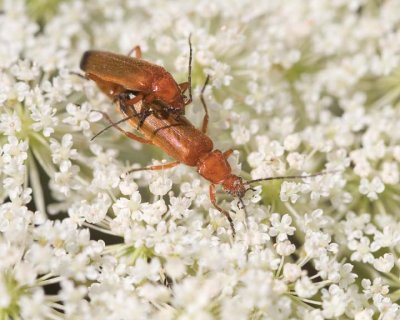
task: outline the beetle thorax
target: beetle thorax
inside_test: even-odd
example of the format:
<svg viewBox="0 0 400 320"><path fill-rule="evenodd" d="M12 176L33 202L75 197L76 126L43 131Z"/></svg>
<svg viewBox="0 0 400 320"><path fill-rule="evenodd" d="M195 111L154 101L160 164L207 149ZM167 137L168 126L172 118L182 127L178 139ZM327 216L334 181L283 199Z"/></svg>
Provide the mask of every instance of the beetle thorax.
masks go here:
<svg viewBox="0 0 400 320"><path fill-rule="evenodd" d="M159 100L166 104L170 107L174 109L182 109L184 106L184 97L181 93L181 91L179 87L175 81L169 73L165 73L162 77L159 78L154 81L152 89L153 93L157 100Z"/></svg>
<svg viewBox="0 0 400 320"><path fill-rule="evenodd" d="M212 183L217 184L221 184L225 180L231 175L231 168L224 155L220 150L215 150L208 153L201 157L197 164L199 174Z"/></svg>

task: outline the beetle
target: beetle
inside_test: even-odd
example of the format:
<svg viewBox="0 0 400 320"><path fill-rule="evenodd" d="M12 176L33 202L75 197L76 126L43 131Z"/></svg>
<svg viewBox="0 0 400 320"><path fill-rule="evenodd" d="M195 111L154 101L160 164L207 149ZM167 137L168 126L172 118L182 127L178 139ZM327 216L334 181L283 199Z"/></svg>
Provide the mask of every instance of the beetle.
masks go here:
<svg viewBox="0 0 400 320"><path fill-rule="evenodd" d="M174 114L176 118L184 114L184 107L192 102L191 77L192 48L191 39L189 35L189 48L188 81L178 84L166 69L160 66L144 60L143 61L140 47L136 46L127 56L119 54L103 51L90 50L85 52L81 58L80 67L85 73L84 77L94 81L102 92L114 100L123 100L132 105L142 101L142 109L137 112L140 114L140 120L137 125L139 129L147 117L153 113L160 117L166 117L169 113ZM130 57L130 53L135 51L135 57ZM185 93L187 89L189 93L187 98ZM135 97L127 99L133 95Z"/></svg>
<svg viewBox="0 0 400 320"><path fill-rule="evenodd" d="M201 130L196 128L183 116L176 118L169 114L166 118L161 118L157 117L153 114L149 115L145 123L139 128L140 136L125 130L118 125L120 122L127 121L135 128L140 120L139 114L140 108L138 104L133 104L129 98L122 97L117 101L119 110L125 117L121 120L117 122L113 122L109 116L103 112L99 110L110 123L110 125L95 135L93 139L110 127L114 127L131 139L146 144L151 144L159 147L176 161L168 163L130 170L129 172L144 170L160 170L172 168L180 164L184 164L196 168L198 173L204 178L210 182L209 195L212 205L219 211L227 217L232 231L232 235L235 236L235 230L232 219L228 212L218 205L216 197L216 186L221 186L224 191L233 196L238 198L244 207L243 198L246 192L251 189L250 184L256 182L281 179L297 179L313 177L325 174L328 172L322 172L314 174L299 176L285 176L271 177L246 181L240 177L232 173L231 167L228 162L229 157L233 152L232 148L224 152L218 149L214 149L213 142L207 134L208 112L204 116ZM208 77L201 91L200 97L205 110L207 110L203 95L209 79Z"/></svg>

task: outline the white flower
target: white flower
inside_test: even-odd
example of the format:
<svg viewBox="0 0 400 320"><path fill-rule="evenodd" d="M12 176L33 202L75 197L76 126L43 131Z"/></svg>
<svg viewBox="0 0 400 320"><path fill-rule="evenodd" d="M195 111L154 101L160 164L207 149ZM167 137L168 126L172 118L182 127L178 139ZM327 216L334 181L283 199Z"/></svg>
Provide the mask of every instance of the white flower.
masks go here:
<svg viewBox="0 0 400 320"><path fill-rule="evenodd" d="M384 273L388 273L394 266L395 259L392 253L385 253L384 255L374 260L373 265L377 270Z"/></svg>
<svg viewBox="0 0 400 320"><path fill-rule="evenodd" d="M274 159L278 158L283 155L284 151L284 147L277 141L276 142L275 140L270 142L268 147L267 152L266 158L269 159Z"/></svg>
<svg viewBox="0 0 400 320"><path fill-rule="evenodd" d="M370 141L370 138L367 133L364 137L364 143L365 145L363 150L364 150L367 157L368 158L372 160L375 160L383 158L384 154L385 154L386 148L385 144L383 140L374 141L372 138Z"/></svg>
<svg viewBox="0 0 400 320"><path fill-rule="evenodd" d="M62 137L61 144L55 139L50 139L50 147L52 154L52 159L54 164L60 164L66 162L70 162L70 159L76 159L77 155L77 150L75 149L71 149L71 148L73 144L73 138L71 134L66 134Z"/></svg>
<svg viewBox="0 0 400 320"><path fill-rule="evenodd" d="M20 165L24 163L28 156L27 155L28 145L27 141L20 141L14 136L9 135L8 140L8 144L3 145L3 161L8 164L16 165Z"/></svg>
<svg viewBox="0 0 400 320"><path fill-rule="evenodd" d="M60 76L56 76L51 79L51 81L45 81L41 83L41 88L45 94L45 97L51 102L59 102L64 101L66 97L71 91L71 85L69 81L66 81L67 74L66 74L65 70L60 70Z"/></svg>
<svg viewBox="0 0 400 320"><path fill-rule="evenodd" d="M377 308L379 312L383 315L383 319L396 319L398 318L400 314L399 309L399 305L394 303L392 303L391 299L388 297L384 297L379 295L375 297L374 298L374 304Z"/></svg>
<svg viewBox="0 0 400 320"><path fill-rule="evenodd" d="M171 295L170 291L167 287L159 285L145 284L138 289L138 294L139 296L145 298L147 302L148 301L154 303L164 303L169 301Z"/></svg>
<svg viewBox="0 0 400 320"><path fill-rule="evenodd" d="M138 258L134 266L128 268L128 271L130 275L130 280L131 280L133 284L137 284L141 282L143 280L148 279L154 281L155 281L159 280L160 276L159 277L160 269L161 267L160 262L157 258L153 258L149 263L144 260L144 259Z"/></svg>
<svg viewBox="0 0 400 320"><path fill-rule="evenodd" d="M383 183L388 184L398 184L400 180L400 175L398 167L398 164L395 162L384 162L382 165L382 170L380 174L380 176L382 179Z"/></svg>
<svg viewBox="0 0 400 320"><path fill-rule="evenodd" d="M301 142L301 139L299 135L297 134L292 134L288 136L287 136L284 141L284 148L289 151L293 151L297 149L299 146Z"/></svg>
<svg viewBox="0 0 400 320"><path fill-rule="evenodd" d="M240 145L245 144L249 141L251 134L251 133L248 127L245 126L240 124L235 124L232 129L231 135L234 140L236 145Z"/></svg>
<svg viewBox="0 0 400 320"><path fill-rule="evenodd" d="M297 247L288 240L284 240L277 243L276 248L277 253L282 256L288 256L294 253Z"/></svg>
<svg viewBox="0 0 400 320"><path fill-rule="evenodd" d="M162 196L168 193L172 186L172 182L170 179L163 175L159 176L157 176L155 180L154 180L150 183L149 188L150 192L155 195Z"/></svg>
<svg viewBox="0 0 400 320"><path fill-rule="evenodd" d="M393 156L397 162L400 162L400 146L394 146L392 150Z"/></svg>
<svg viewBox="0 0 400 320"><path fill-rule="evenodd" d="M7 177L3 179L3 188L8 191L8 193L11 197L16 194L20 193L21 189L26 177L26 169L25 165L16 163L12 162L8 164L3 168L4 173Z"/></svg>
<svg viewBox="0 0 400 320"><path fill-rule="evenodd" d="M365 214L357 215L353 212L351 212L346 215L346 220L342 222L344 231L348 240L359 239L361 239L364 233L370 225L371 217L369 214Z"/></svg>
<svg viewBox="0 0 400 320"><path fill-rule="evenodd" d="M146 203L143 204L142 209L143 213L142 218L146 223L154 225L160 222L162 218L162 215L167 211L167 207L163 199L150 204Z"/></svg>
<svg viewBox="0 0 400 320"><path fill-rule="evenodd" d="M35 269L37 273L42 274L48 273L52 267L49 265L49 261L53 261L51 260L54 259L54 248L53 248L49 245L40 245L37 243L33 243L30 247L29 253L28 251L26 255L26 260L30 262L31 264L35 266Z"/></svg>
<svg viewBox="0 0 400 320"><path fill-rule="evenodd" d="M98 112L92 111L90 105L87 103L85 103L80 106L75 105L70 103L66 106L66 110L70 116L65 118L63 122L71 125L73 130L81 130L87 133L90 127L90 122L96 122L102 118L102 114Z"/></svg>
<svg viewBox="0 0 400 320"><path fill-rule="evenodd" d="M384 224L383 230L382 232L378 231L374 232L374 240L371 244L371 248L374 252L375 251L379 250L380 248L396 246L400 241L400 231L397 227L396 221L392 221L388 220L390 221L383 221L383 226Z"/></svg>
<svg viewBox="0 0 400 320"><path fill-rule="evenodd" d="M358 277L357 274L350 272L353 271L353 265L352 265L349 263L345 263L340 266L340 275L339 286L342 288L346 288L350 285L354 283L356 278Z"/></svg>
<svg viewBox="0 0 400 320"><path fill-rule="evenodd" d="M367 309L360 311L355 314L355 320L372 320L373 318L374 311L371 309Z"/></svg>
<svg viewBox="0 0 400 320"><path fill-rule="evenodd" d="M319 230L327 227L333 224L335 222L329 216L325 215L324 214L323 210L319 209L315 209L311 214L305 214L303 219L300 220L302 224L300 224L304 231L319 231Z"/></svg>
<svg viewBox="0 0 400 320"><path fill-rule="evenodd" d="M359 190L361 194L367 195L368 198L373 201L373 200L377 200L378 198L377 194L381 193L384 191L385 187L380 178L378 177L374 177L371 182L365 178L361 179Z"/></svg>
<svg viewBox="0 0 400 320"><path fill-rule="evenodd" d="M130 199L125 198L123 197L118 199L112 206L114 212L117 217L120 215L124 215L128 217L133 220L141 220L142 218L142 208L141 197L140 192L136 191L131 194L131 195Z"/></svg>
<svg viewBox="0 0 400 320"><path fill-rule="evenodd" d="M320 176L309 178L305 178L304 180L304 184L302 184L301 189L303 193L310 193L310 197L312 201L317 201L322 197L328 197L329 195L329 190L331 186L333 183L333 179L330 175L326 175L324 176Z"/></svg>
<svg viewBox="0 0 400 320"><path fill-rule="evenodd" d="M26 230L29 224L32 220L32 213L26 208L28 207L23 206L17 202L13 203L9 202L0 205L0 232L6 233L12 235L13 232Z"/></svg>
<svg viewBox="0 0 400 320"><path fill-rule="evenodd" d="M20 60L10 68L10 71L17 79L22 80L27 82L35 79L39 74L39 70L37 65L28 60Z"/></svg>
<svg viewBox="0 0 400 320"><path fill-rule="evenodd" d="M35 121L32 125L32 129L35 131L39 131L42 130L45 137L49 137L54 131L54 126L58 125L58 118L55 117L56 109L51 107L47 103L42 105L36 105L30 107L31 114L31 118Z"/></svg>
<svg viewBox="0 0 400 320"><path fill-rule="evenodd" d="M183 277L186 273L186 267L183 261L180 259L173 257L170 258L169 257L165 265L165 270L168 275L173 279L179 279Z"/></svg>
<svg viewBox="0 0 400 320"><path fill-rule="evenodd" d="M51 181L51 185L59 192L67 196L68 196L71 190L78 190L81 186L76 177L79 171L79 166L73 165L69 162L63 162L60 166L60 171L55 173L54 177L54 181Z"/></svg>
<svg viewBox="0 0 400 320"><path fill-rule="evenodd" d="M326 164L326 169L329 171L334 170L338 170L342 171L350 165L350 159L347 155L347 153L345 149L340 149L333 153L329 153L327 157L329 161L327 165Z"/></svg>
<svg viewBox="0 0 400 320"><path fill-rule="evenodd" d="M15 270L14 268L13 273L15 279L18 283L18 285L23 286L30 286L34 285L37 277L38 276L35 269L34 265L31 264L26 262L21 262L15 266Z"/></svg>
<svg viewBox="0 0 400 320"><path fill-rule="evenodd" d="M222 85L224 86L228 86L232 79L232 77L229 73L230 69L230 67L226 64L220 62L214 61L212 63L212 69L208 69L207 72L212 78L214 81L213 80L213 85L217 88L221 87Z"/></svg>
<svg viewBox="0 0 400 320"><path fill-rule="evenodd" d="M28 295L24 295L19 299L18 303L21 310L20 311L23 318L28 318L33 320L37 320L42 319L47 315L51 314L51 310L50 303L46 301L46 297L42 289L36 289L34 292Z"/></svg>
<svg viewBox="0 0 400 320"><path fill-rule="evenodd" d="M350 110L347 110L345 114L343 115L343 119L351 129L353 131L360 131L364 126L368 124L368 118L365 114L365 110L362 106L357 106ZM360 97L354 97L360 101L358 101L354 103L361 104L365 103L365 101L366 97L362 94L358 96Z"/></svg>
<svg viewBox="0 0 400 320"><path fill-rule="evenodd" d="M185 217L185 218L189 216L189 215L194 211L189 209L189 208L191 204L192 203L190 199L185 197L170 197L170 201L169 210L171 214L174 219L179 219Z"/></svg>
<svg viewBox="0 0 400 320"><path fill-rule="evenodd" d="M86 296L88 289L82 285L76 286L73 282L68 280L61 281L61 289L59 293L59 298L63 301L65 309L66 316L71 316L79 312L84 309L85 302L84 297Z"/></svg>
<svg viewBox="0 0 400 320"><path fill-rule="evenodd" d="M99 193L92 203L88 203L85 199L79 204L73 205L68 211L69 215L72 219L72 220L81 225L84 221L95 224L100 222L104 219L111 204L110 198L107 194L103 193Z"/></svg>
<svg viewBox="0 0 400 320"><path fill-rule="evenodd" d="M199 179L193 179L190 183L186 182L182 183L180 187L181 191L185 197L187 197L192 200L193 200L196 206L204 205L208 205L210 202L208 194L207 186L204 182Z"/></svg>
<svg viewBox="0 0 400 320"><path fill-rule="evenodd" d="M255 151L253 152L252 152L248 155L247 160L250 166L254 168L255 167L259 166L263 162L265 158L265 154L263 152L259 151Z"/></svg>
<svg viewBox="0 0 400 320"><path fill-rule="evenodd" d="M281 186L280 195L281 202L282 201L286 201L290 200L291 203L296 203L299 198L299 194L301 190L301 185L295 182L290 182L284 181Z"/></svg>
<svg viewBox="0 0 400 320"><path fill-rule="evenodd" d="M302 272L301 268L296 264L288 263L287 262L284 266L283 271L283 275L285 280L290 282L294 282L295 281L301 276Z"/></svg>
<svg viewBox="0 0 400 320"><path fill-rule="evenodd" d="M278 237L275 239L279 242L286 240L288 236L293 235L296 228L291 226L292 218L287 214L286 214L281 217L278 213L273 213L270 220L271 224L271 228L270 226L269 231L270 236L274 237Z"/></svg>
<svg viewBox="0 0 400 320"><path fill-rule="evenodd" d="M119 184L119 188L122 194L127 196L133 194L138 189L138 185L133 181L131 181L124 179Z"/></svg>
<svg viewBox="0 0 400 320"><path fill-rule="evenodd" d="M302 319L317 320L324 320L324 316L322 314L322 310L318 309L306 309L300 308L299 310L299 314L300 314Z"/></svg>
<svg viewBox="0 0 400 320"><path fill-rule="evenodd" d="M318 291L318 286L317 286L311 281L309 277L305 276L303 276L295 282L295 290L298 296L304 298L309 298L315 295Z"/></svg>
<svg viewBox="0 0 400 320"><path fill-rule="evenodd" d="M18 132L20 132L22 128L21 123L21 121L15 111L13 113L9 112L3 113L0 114L0 132L6 135L13 135Z"/></svg>
<svg viewBox="0 0 400 320"><path fill-rule="evenodd" d="M348 244L349 249L353 251L354 251L351 256L352 261L359 261L371 263L373 262L374 258L371 252L370 244L370 240L366 237L362 237L359 241L355 240L350 241Z"/></svg>
<svg viewBox="0 0 400 320"><path fill-rule="evenodd" d="M304 165L305 159L305 155L295 152L291 152L293 153L289 153L287 157L287 161L289 164L290 168L297 170L302 170Z"/></svg>
<svg viewBox="0 0 400 320"><path fill-rule="evenodd" d="M29 95L29 90L30 88L28 84L23 82L17 82L14 87L14 94L19 102L23 102Z"/></svg>
<svg viewBox="0 0 400 320"><path fill-rule="evenodd" d="M323 295L322 299L323 315L328 318L338 317L342 315L345 311L347 303L347 297L343 289L336 285L330 285L329 290L323 289L321 294Z"/></svg>
<svg viewBox="0 0 400 320"><path fill-rule="evenodd" d="M329 234L321 232L308 232L306 235L305 243L304 244L304 248L308 256L315 257L317 257L326 254L327 249L328 250L334 250L334 249L331 243L331 238Z"/></svg>
<svg viewBox="0 0 400 320"><path fill-rule="evenodd" d="M371 283L371 280L367 279L363 279L361 283L363 288L364 288L364 292L367 298L370 298L377 295L387 295L389 292L389 286L384 284L383 279L379 277L378 277L373 280L373 283Z"/></svg>
<svg viewBox="0 0 400 320"><path fill-rule="evenodd" d="M362 157L353 162L355 163L354 172L358 175L364 178L368 176L372 171L372 168L366 157Z"/></svg>

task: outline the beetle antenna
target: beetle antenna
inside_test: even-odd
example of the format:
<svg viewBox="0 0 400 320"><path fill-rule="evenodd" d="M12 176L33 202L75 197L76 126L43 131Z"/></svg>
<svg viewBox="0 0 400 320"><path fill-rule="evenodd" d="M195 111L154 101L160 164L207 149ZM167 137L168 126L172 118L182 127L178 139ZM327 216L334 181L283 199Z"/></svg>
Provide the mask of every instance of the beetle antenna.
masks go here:
<svg viewBox="0 0 400 320"><path fill-rule="evenodd" d="M243 198L242 197L238 197L239 201L238 205L238 209L245 209L245 204L244 206ZM240 202L241 206L240 208L239 204Z"/></svg>
<svg viewBox="0 0 400 320"><path fill-rule="evenodd" d="M204 118L203 120L202 131L206 133L207 129L209 118L208 109L206 103L204 99L204 93L207 85L210 79L210 77L211 76L207 75L205 82L201 90L200 95L200 99L203 106L203 108L205 112Z"/></svg>
<svg viewBox="0 0 400 320"><path fill-rule="evenodd" d="M97 110L91 110L93 111L101 113L110 123L111 124L107 126L93 136L90 140L91 141L92 141L101 134L105 132L107 130L112 127L116 127L119 124L133 118L137 116L137 114L134 114L126 117L116 122L113 122L108 115L104 112Z"/></svg>
<svg viewBox="0 0 400 320"><path fill-rule="evenodd" d="M282 176L272 177L257 179L247 181L248 184L256 182L265 181L275 180L294 179L301 179L313 177L320 176L333 173L339 172L339 170L335 170L331 171L326 171L313 174L306 175L302 175Z"/></svg>
<svg viewBox="0 0 400 320"><path fill-rule="evenodd" d="M247 232L248 228L248 216L249 218L247 211L247 210L242 197L239 197L239 201L242 207L243 208L239 208L239 209L243 209L245 217L245 221L244 225Z"/></svg>
<svg viewBox="0 0 400 320"><path fill-rule="evenodd" d="M192 101L192 85L191 81L192 77L191 73L192 71L192 47L191 38L191 34L190 32L188 40L189 48L189 57L188 72L189 94L189 101Z"/></svg>

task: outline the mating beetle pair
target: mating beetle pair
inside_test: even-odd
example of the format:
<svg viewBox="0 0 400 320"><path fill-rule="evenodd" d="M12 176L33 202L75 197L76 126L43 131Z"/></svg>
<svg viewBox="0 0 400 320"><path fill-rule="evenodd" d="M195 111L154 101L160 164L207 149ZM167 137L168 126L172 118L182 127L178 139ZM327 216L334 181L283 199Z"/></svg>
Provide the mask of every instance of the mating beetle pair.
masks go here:
<svg viewBox="0 0 400 320"><path fill-rule="evenodd" d="M136 58L102 51L88 51L84 53L80 66L85 73L85 77L94 81L101 90L118 104L119 110L125 117L117 123L113 123L107 114L103 113L106 119L117 129L133 140L146 144L152 144L159 147L176 161L169 163L131 170L131 171L146 170L161 170L174 167L179 164L185 164L196 168L198 173L210 182L209 194L211 202L216 209L226 216L229 222L234 236L235 230L232 219L227 211L221 208L216 202L216 186L221 185L224 191L238 198L242 205L245 193L251 189L250 184L256 182L279 179L297 179L318 176L326 173L317 173L312 175L271 177L247 181L238 176L233 174L227 159L233 153L232 148L224 152L213 148L213 142L207 134L208 120L208 111L203 95L209 79L208 76L201 92L200 97L205 113L201 130L197 129L183 116L185 106L192 102L191 85L191 68L192 50L189 36L190 55L189 60L189 74L187 82L177 84L170 74L162 67L142 60L139 46L135 48ZM117 124L123 121L127 121L140 132L141 136L124 130ZM189 90L189 98L184 95L185 90Z"/></svg>

